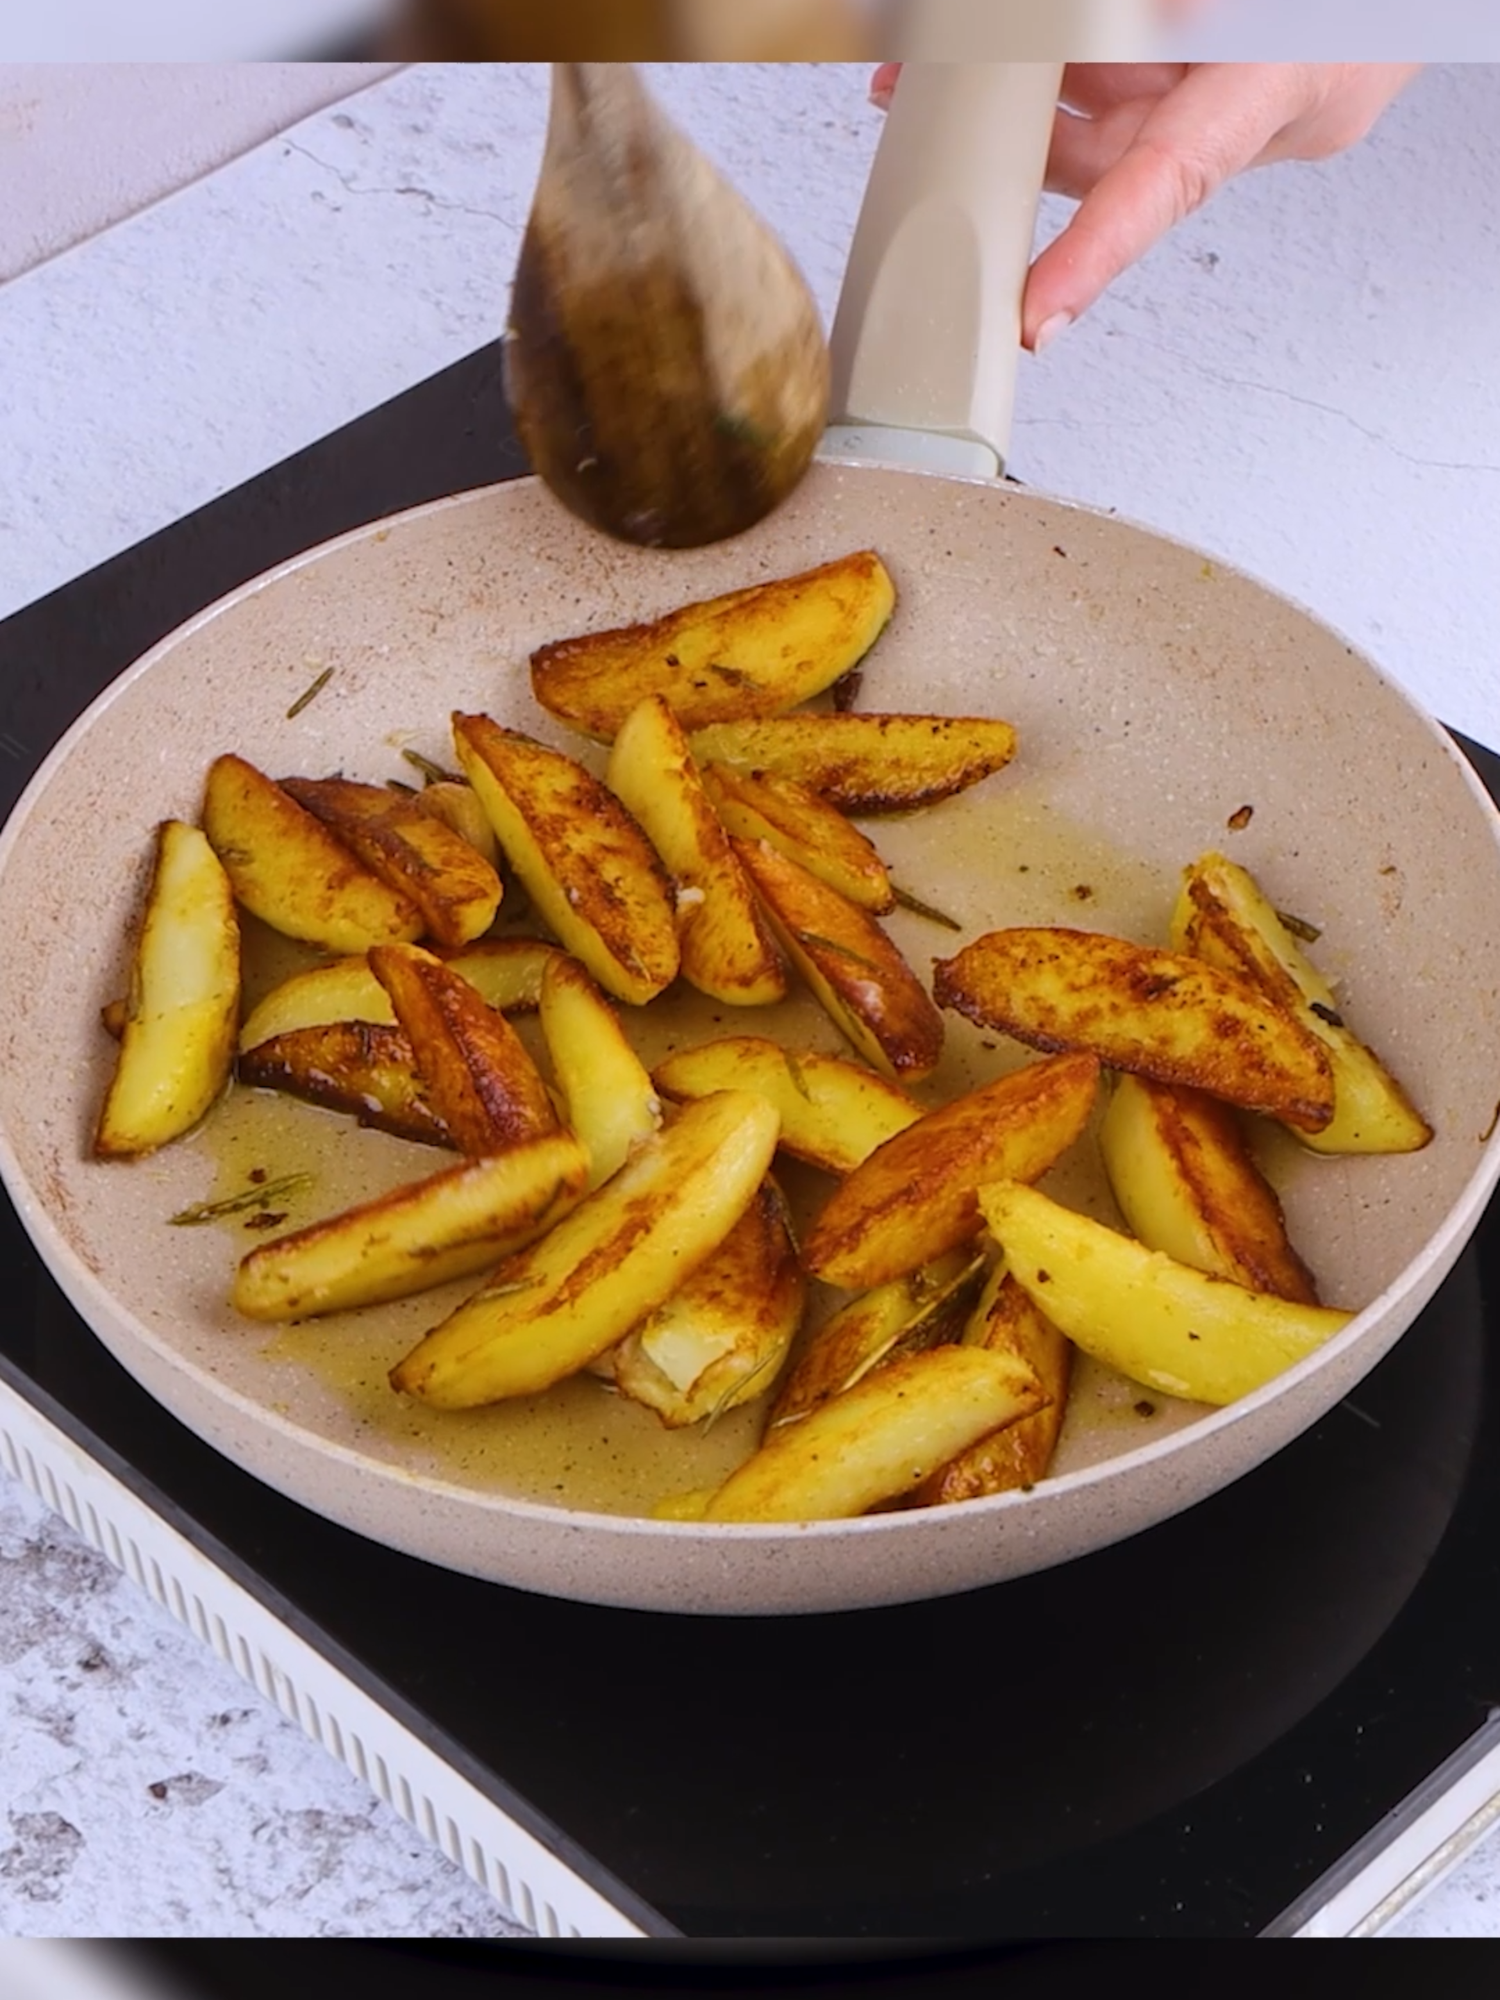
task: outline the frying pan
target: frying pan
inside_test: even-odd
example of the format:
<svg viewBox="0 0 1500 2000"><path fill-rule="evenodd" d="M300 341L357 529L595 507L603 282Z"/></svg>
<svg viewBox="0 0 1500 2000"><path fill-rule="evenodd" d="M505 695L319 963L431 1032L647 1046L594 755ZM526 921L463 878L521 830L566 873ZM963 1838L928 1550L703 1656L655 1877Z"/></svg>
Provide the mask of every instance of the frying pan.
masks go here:
<svg viewBox="0 0 1500 2000"><path fill-rule="evenodd" d="M871 1605L959 1591L1053 1564L1143 1529L1233 1480L1316 1421L1411 1327L1470 1235L1500 1174L1500 829L1494 809L1445 734L1370 662L1303 610L1195 551L1124 522L985 478L829 459L770 520L730 545L670 554L601 541L528 480L444 501L361 530L285 565L194 618L124 674L56 746L0 838L0 1169L23 1222L70 1301L127 1369L189 1427L263 1480L352 1529L434 1562L527 1589L646 1609L777 1614ZM317 1211L430 1168L431 1157L298 1106L228 1106L192 1138L126 1167L91 1163L87 1143L112 1056L97 1010L121 989L152 824L198 811L204 769L226 747L271 770L397 776L399 744L442 755L449 711L480 708L562 743L530 698L526 656L541 642L810 565L863 545L883 553L901 593L896 618L867 664L865 706L1006 714L1020 732L1016 765L957 801L877 831L897 879L977 932L1007 923L1068 922L1159 938L1183 863L1218 846L1259 874L1277 905L1315 923L1353 1025L1385 1056L1437 1130L1424 1152L1398 1159L1323 1160L1275 1143L1269 1159L1297 1241L1330 1301L1362 1308L1341 1335L1257 1394L1218 1413L1156 1397L1085 1367L1053 1475L1033 1491L933 1510L789 1527L695 1525L644 1518L648 1494L697 1485L746 1446L753 1414L686 1440L584 1382L542 1405L441 1416L411 1410L385 1388L384 1372L449 1306L446 1294L268 1335L227 1310L231 1263L252 1240L229 1224L174 1229L167 1218L266 1167L316 1174ZM854 365L846 320L840 369L853 428L918 426L1003 455L1006 420L902 409ZM936 1090L959 1089L1023 1055L955 1022ZM642 1020L646 1041L724 1031L702 1004L675 1000ZM1083 1148L1049 1186L1108 1220L1099 1173ZM954 941L902 912L891 929L919 967ZM833 1040L806 1002L791 1001L770 1031ZM961 392L977 410L991 380L971 366ZM287 712L323 666L333 677L295 717Z"/></svg>

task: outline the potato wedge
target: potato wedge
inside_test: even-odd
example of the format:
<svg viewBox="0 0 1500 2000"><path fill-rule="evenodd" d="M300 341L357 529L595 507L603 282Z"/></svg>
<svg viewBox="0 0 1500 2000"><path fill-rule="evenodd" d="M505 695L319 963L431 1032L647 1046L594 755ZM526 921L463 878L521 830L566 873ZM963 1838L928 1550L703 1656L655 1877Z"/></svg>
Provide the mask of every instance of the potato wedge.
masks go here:
<svg viewBox="0 0 1500 2000"><path fill-rule="evenodd" d="M1247 1109L1267 1112L1309 1132L1328 1124L1334 1104L1331 1068L1323 1044L1257 988L1185 955L1140 946L1103 934L1066 929L1022 928L990 932L935 968L934 992L939 1004L1042 1050L1090 1049L1105 1065L1196 1087Z"/></svg>
<svg viewBox="0 0 1500 2000"><path fill-rule="evenodd" d="M979 1235L984 1225L975 1191L995 1179L1033 1181L1050 1169L1084 1131L1098 1092L1099 1066L1095 1057L1081 1053L1036 1061L931 1111L875 1150L831 1195L806 1235L803 1253L808 1270L828 1283L861 1291L899 1277Z"/></svg>
<svg viewBox="0 0 1500 2000"><path fill-rule="evenodd" d="M148 1153L191 1130L222 1093L230 1078L240 994L240 936L229 877L203 833L183 822L169 819L158 826L153 870L134 951L118 1055L97 1123L92 1152L100 1160L126 1159Z"/></svg>
<svg viewBox="0 0 1500 2000"><path fill-rule="evenodd" d="M876 554L862 550L792 577L767 582L683 607L651 623L582 635L543 646L531 655L532 688L541 707L588 735L607 742L641 698L662 693L687 729L776 714L826 689L863 657L889 620L895 601L894 586Z"/></svg>
<svg viewBox="0 0 1500 2000"><path fill-rule="evenodd" d="M692 735L691 748L700 762L771 773L803 783L845 813L860 815L911 811L937 803L964 790L1007 765L1015 755L1016 733L1011 724L993 719L855 712L782 715L757 721L714 724Z"/></svg>
<svg viewBox="0 0 1500 2000"><path fill-rule="evenodd" d="M417 904L373 875L323 823L245 759L226 753L212 763L204 789L203 828L228 873L237 902L279 933L342 953L360 952L377 943L416 940L425 924Z"/></svg>
<svg viewBox="0 0 1500 2000"><path fill-rule="evenodd" d="M611 792L576 761L479 716L454 715L455 747L508 859L546 925L578 957L608 994L634 1004L644 1004L669 985L679 969L680 956L672 888L661 863L635 819Z"/></svg>
<svg viewBox="0 0 1500 2000"><path fill-rule="evenodd" d="M654 1313L597 1363L623 1394L653 1410L667 1428L679 1428L718 1415L766 1391L776 1379L802 1321L807 1285L791 1235L785 1200L769 1178L721 1245Z"/></svg>
<svg viewBox="0 0 1500 2000"><path fill-rule="evenodd" d="M500 844L472 786L464 780L435 780L411 796L411 802L417 809L439 819L476 850L492 869L498 873L501 863Z"/></svg>
<svg viewBox="0 0 1500 2000"><path fill-rule="evenodd" d="M739 839L764 840L857 905L879 915L896 907L896 896L884 864L872 843L837 809L799 781L772 773L740 772L729 766L709 764L703 769L703 780L724 828Z"/></svg>
<svg viewBox="0 0 1500 2000"><path fill-rule="evenodd" d="M435 1407L464 1408L537 1392L584 1368L664 1303L720 1245L754 1198L774 1154L777 1122L774 1106L751 1092L725 1092L687 1107L616 1174L537 1243L504 1263L483 1289L431 1332L391 1373L392 1386Z"/></svg>
<svg viewBox="0 0 1500 2000"><path fill-rule="evenodd" d="M980 1189L980 1207L1019 1284L1041 1311L1077 1346L1136 1381L1182 1399L1223 1406L1253 1392L1322 1345L1355 1316L1347 1312L1286 1301L1192 1269L1059 1205L1034 1189L1010 1181Z"/></svg>
<svg viewBox="0 0 1500 2000"><path fill-rule="evenodd" d="M790 1051L768 1038L738 1035L677 1052L660 1063L652 1075L658 1090L673 1100L690 1100L732 1087L751 1088L775 1102L781 1118L780 1150L841 1176L858 1166L877 1146L921 1117L923 1108L895 1084L850 1060L812 1051Z"/></svg>
<svg viewBox="0 0 1500 2000"><path fill-rule="evenodd" d="M567 1123L584 1145L590 1160L589 1187L596 1188L622 1166L631 1153L660 1129L663 1111L653 1081L627 1040L616 1014L578 960L557 952L543 975L540 999L540 1023L557 1083L565 1102Z"/></svg>
<svg viewBox="0 0 1500 2000"><path fill-rule="evenodd" d="M1101 1152L1115 1198L1129 1228L1139 1241L1184 1263L1258 1291L1309 1304L1318 1303L1315 1281L1288 1239L1280 1200L1254 1161L1233 1109L1206 1094L1122 1073L1117 1079L1100 1128Z"/></svg>
<svg viewBox="0 0 1500 2000"><path fill-rule="evenodd" d="M682 976L699 991L730 1004L764 1006L786 996L786 968L743 867L733 850L689 750L683 730L663 696L649 696L628 713L615 737L606 769L606 783L642 826L675 883Z"/></svg>
<svg viewBox="0 0 1500 2000"><path fill-rule="evenodd" d="M504 1155L467 1161L304 1229L260 1245L240 1261L232 1292L232 1305L256 1320L285 1321L347 1310L401 1298L490 1269L544 1233L583 1197L588 1167L586 1152L571 1134L557 1132L515 1147Z"/></svg>
<svg viewBox="0 0 1500 2000"><path fill-rule="evenodd" d="M411 799L381 787L336 777L319 779L292 777L279 780L281 789L320 820L372 873L420 909L426 935L439 945L457 949L479 938L493 923L503 895L497 869L441 818Z"/></svg>
<svg viewBox="0 0 1500 2000"><path fill-rule="evenodd" d="M987 1435L1037 1410L1043 1393L1034 1373L1013 1354L957 1345L943 1345L895 1359L800 1422L777 1430L714 1494L701 1517L710 1521L790 1521L854 1517L920 1487L933 1471Z"/></svg>
<svg viewBox="0 0 1500 2000"><path fill-rule="evenodd" d="M275 1090L356 1118L361 1123L419 1143L454 1148L453 1136L430 1102L408 1037L400 1027L356 1019L300 1028L266 1038L237 1058L236 1078L243 1087Z"/></svg>
<svg viewBox="0 0 1500 2000"><path fill-rule="evenodd" d="M1323 1153L1403 1153L1422 1149L1432 1138L1432 1129L1378 1057L1346 1026L1331 986L1311 963L1249 871L1212 852L1188 867L1172 920L1170 940L1175 949L1185 951L1256 986L1326 1045L1332 1068L1335 1101L1332 1119L1321 1130L1299 1134L1306 1146Z"/></svg>
<svg viewBox="0 0 1500 2000"><path fill-rule="evenodd" d="M876 920L766 843L735 840L733 844L753 882L784 950L841 1032L876 1069L896 1082L923 1077L935 1067L942 1053L943 1021L929 994Z"/></svg>
<svg viewBox="0 0 1500 2000"><path fill-rule="evenodd" d="M502 1014L488 1006L465 980L430 953L415 945L374 946L370 953L370 967L389 994L398 1022L409 1040L426 1096L460 1151L477 1157L556 1131L559 1121L547 1088L530 1055Z"/></svg>

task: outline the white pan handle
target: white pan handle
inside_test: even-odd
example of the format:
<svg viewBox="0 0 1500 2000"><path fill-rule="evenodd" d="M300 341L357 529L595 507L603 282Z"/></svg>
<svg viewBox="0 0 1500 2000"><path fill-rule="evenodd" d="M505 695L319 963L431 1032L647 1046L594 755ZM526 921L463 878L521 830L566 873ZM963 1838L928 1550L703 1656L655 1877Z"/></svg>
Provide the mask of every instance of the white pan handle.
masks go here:
<svg viewBox="0 0 1500 2000"><path fill-rule="evenodd" d="M825 448L865 456L913 460L942 470L996 475L1008 453L1019 351L1020 305L1062 73L1057 63L909 64L902 71L879 144L853 244L831 339L833 432Z"/></svg>

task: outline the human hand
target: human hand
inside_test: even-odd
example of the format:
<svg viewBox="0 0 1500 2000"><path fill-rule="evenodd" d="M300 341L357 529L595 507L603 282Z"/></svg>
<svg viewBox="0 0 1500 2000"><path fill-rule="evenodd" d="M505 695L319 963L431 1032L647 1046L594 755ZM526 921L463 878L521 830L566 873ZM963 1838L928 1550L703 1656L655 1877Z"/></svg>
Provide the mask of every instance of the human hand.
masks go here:
<svg viewBox="0 0 1500 2000"><path fill-rule="evenodd" d="M1218 64L1071 64L1066 70L1046 171L1046 187L1080 202L1068 225L1031 266L1023 301L1022 343L1037 353L1096 300L1112 281L1234 175L1250 167L1287 159L1324 160L1362 139L1421 64ZM876 72L870 95L877 104L888 104L901 66L887 63Z"/></svg>

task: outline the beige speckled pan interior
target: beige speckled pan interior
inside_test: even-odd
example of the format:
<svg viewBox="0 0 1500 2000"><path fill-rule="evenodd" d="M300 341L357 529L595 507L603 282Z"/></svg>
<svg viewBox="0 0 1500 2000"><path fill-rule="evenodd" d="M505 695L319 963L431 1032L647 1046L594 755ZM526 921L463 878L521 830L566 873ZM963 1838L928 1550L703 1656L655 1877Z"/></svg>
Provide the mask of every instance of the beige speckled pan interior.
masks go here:
<svg viewBox="0 0 1500 2000"><path fill-rule="evenodd" d="M783 511L739 542L692 553L646 553L601 541L528 481L464 496L354 534L245 587L168 639L97 701L40 771L0 841L0 1167L28 1230L77 1310L133 1375L192 1429L263 1480L350 1528L437 1563L528 1589L648 1609L776 1614L875 1604L958 1591L1051 1565L1145 1528L1226 1484L1289 1441L1349 1390L1411 1324L1461 1250L1500 1174L1500 838L1495 811L1440 731L1335 634L1259 586L1143 530L1017 490L870 467L819 465ZM384 1386L385 1371L449 1306L448 1294L277 1333L236 1321L225 1303L233 1260L256 1240L231 1223L173 1229L168 1216L243 1181L251 1165L315 1174L303 1220L434 1166L434 1156L312 1109L255 1099L155 1158L125 1166L92 1164L86 1145L113 1053L97 1012L120 988L155 821L197 814L206 764L229 748L274 772L397 777L402 744L443 757L449 711L477 708L561 742L531 701L526 656L542 640L653 615L685 599L801 568L864 545L883 554L901 593L894 622L867 662L863 706L1005 715L1020 731L1017 763L963 799L876 831L900 881L977 932L1005 924L1058 921L1159 939L1183 863L1217 846L1257 872L1277 904L1323 927L1315 957L1340 980L1349 1018L1403 1078L1439 1135L1420 1156L1324 1161L1276 1144L1268 1154L1293 1230L1329 1301L1363 1309L1341 1337L1258 1395L1222 1413L1169 1403L1086 1367L1053 1476L1034 1491L951 1508L789 1528L697 1526L643 1518L658 1494L701 1484L745 1446L753 1412L686 1439L584 1380L539 1405L445 1416L413 1411ZM647 1053L718 1030L727 1010L663 1001L640 1024ZM956 1021L937 1091L1024 1059ZM1086 1147L1049 1184L1107 1219L1113 1215ZM919 967L956 941L913 915L891 927ZM801 1001L775 1013L778 1032L838 1041ZM333 678L295 720L286 711L323 665Z"/></svg>

